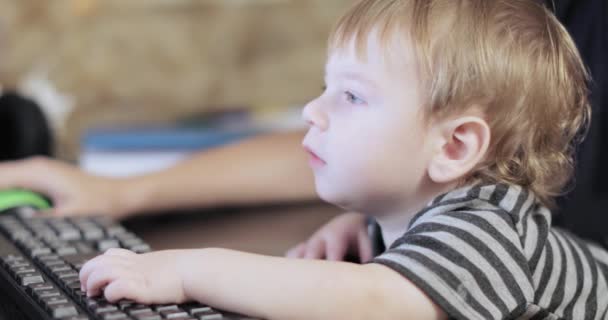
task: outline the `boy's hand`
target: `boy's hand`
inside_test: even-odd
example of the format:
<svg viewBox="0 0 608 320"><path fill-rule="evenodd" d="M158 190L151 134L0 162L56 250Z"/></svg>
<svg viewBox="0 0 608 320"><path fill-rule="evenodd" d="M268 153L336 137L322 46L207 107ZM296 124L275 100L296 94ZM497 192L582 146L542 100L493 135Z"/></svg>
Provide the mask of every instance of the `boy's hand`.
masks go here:
<svg viewBox="0 0 608 320"><path fill-rule="evenodd" d="M121 195L120 183L116 179L104 178L87 174L74 166L63 162L43 157L35 157L24 160L0 163L0 189L15 188L22 188L37 192L52 199L54 206L48 213L60 216L69 216L91 214L106 214L118 219L126 214L119 204Z"/></svg>
<svg viewBox="0 0 608 320"><path fill-rule="evenodd" d="M333 219L313 234L309 240L302 243L289 250L285 256L295 258L318 259L326 258L328 260L341 261L349 254L358 256L361 262L368 262L372 257L372 245L367 230L365 215L353 212L343 214Z"/></svg>
<svg viewBox="0 0 608 320"><path fill-rule="evenodd" d="M104 254L96 257L87 262L80 271L80 280L84 291L90 296L96 296L102 294L109 302L115 302L122 299L126 299L145 304L180 303L187 301L183 288L178 268L178 260L179 251L174 250L168 251L161 251L144 254L139 254L123 249L110 249Z"/></svg>

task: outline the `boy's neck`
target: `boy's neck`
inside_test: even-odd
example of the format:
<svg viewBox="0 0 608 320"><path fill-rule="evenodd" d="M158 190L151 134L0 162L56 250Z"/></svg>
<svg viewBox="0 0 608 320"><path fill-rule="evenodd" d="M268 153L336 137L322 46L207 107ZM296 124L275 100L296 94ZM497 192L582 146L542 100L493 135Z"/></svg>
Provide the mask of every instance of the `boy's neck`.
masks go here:
<svg viewBox="0 0 608 320"><path fill-rule="evenodd" d="M423 209L434 199L438 196L451 190L457 185L451 182L451 184L437 185L421 190L415 198L417 201L411 201L404 205L399 209L392 212L382 212L374 215L381 228L383 241L386 248L388 248L407 231L410 222L415 215Z"/></svg>
<svg viewBox="0 0 608 320"><path fill-rule="evenodd" d="M419 210L413 211L406 213L401 213L378 218L377 217L377 221L381 228L381 232L383 241L385 248L389 248L392 243L396 240L402 236L407 229L411 220L414 216Z"/></svg>

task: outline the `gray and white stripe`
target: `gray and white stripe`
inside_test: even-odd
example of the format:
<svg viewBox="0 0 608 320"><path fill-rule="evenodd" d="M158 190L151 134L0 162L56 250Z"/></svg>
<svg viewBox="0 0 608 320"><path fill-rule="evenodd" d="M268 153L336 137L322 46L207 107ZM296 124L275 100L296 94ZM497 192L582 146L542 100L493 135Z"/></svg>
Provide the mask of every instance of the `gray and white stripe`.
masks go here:
<svg viewBox="0 0 608 320"><path fill-rule="evenodd" d="M453 319L608 319L608 252L599 246L589 244L566 232L551 228L551 215L549 210L540 204L533 194L520 187L501 184L489 184L461 188L437 197L415 217L402 237L393 243L388 251L375 258L372 262L384 264L405 276L420 288Z"/></svg>

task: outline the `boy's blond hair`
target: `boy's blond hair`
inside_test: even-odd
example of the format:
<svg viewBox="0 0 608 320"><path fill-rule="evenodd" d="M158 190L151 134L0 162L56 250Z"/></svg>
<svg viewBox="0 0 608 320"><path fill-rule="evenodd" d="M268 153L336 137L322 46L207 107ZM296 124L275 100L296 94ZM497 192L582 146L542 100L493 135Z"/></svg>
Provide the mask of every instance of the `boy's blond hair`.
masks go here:
<svg viewBox="0 0 608 320"><path fill-rule="evenodd" d="M405 39L414 45L425 101L426 119L436 119L459 113L473 107L480 108L491 128L491 144L486 158L463 182L506 182L530 188L544 204L550 207L554 206L554 197L560 194L572 176L574 148L584 135L590 118L587 84L588 76L575 45L565 29L543 5L534 0L362 0L350 9L339 21L329 39L329 51L346 47L354 38L359 55L364 55L368 37L373 32L377 32L381 43L386 49L388 60L395 59L396 46Z"/></svg>

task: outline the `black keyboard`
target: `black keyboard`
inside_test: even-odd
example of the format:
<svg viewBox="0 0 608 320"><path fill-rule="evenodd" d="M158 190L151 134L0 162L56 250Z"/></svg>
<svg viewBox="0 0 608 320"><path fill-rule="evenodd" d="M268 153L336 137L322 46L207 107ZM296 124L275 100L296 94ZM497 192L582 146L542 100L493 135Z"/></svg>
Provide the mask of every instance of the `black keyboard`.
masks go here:
<svg viewBox="0 0 608 320"><path fill-rule="evenodd" d="M80 217L70 218L40 217L31 207L18 207L0 213L0 288L4 293L0 303L7 304L6 298L10 298L26 319L51 319L82 320L86 319L115 320L131 319L140 320L160 320L164 319L181 320L233 320L249 318L218 310L198 303L158 305L143 305L128 301L110 303L101 297L88 297L80 290L79 271L86 261L110 248L124 248L139 253L149 252L151 247L141 239L121 225L105 217ZM15 319L14 315L5 319Z"/></svg>

